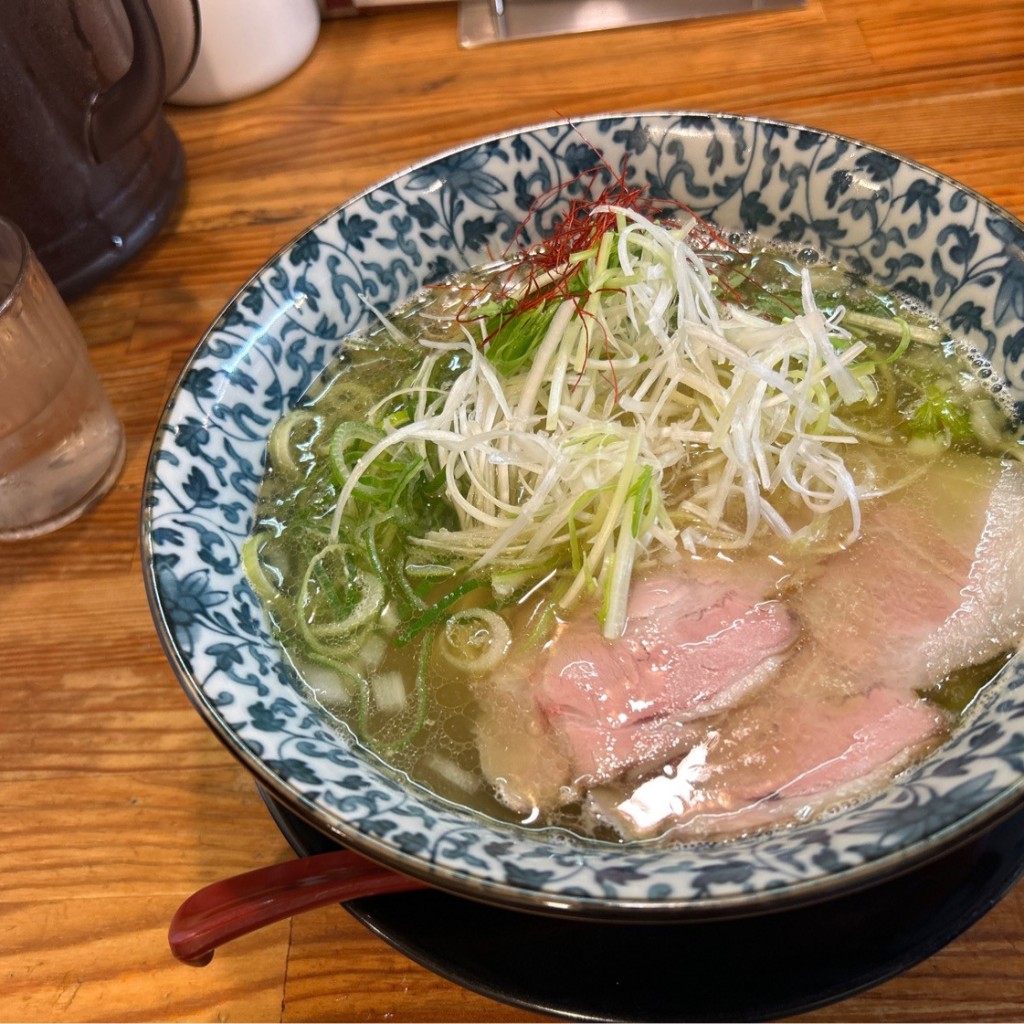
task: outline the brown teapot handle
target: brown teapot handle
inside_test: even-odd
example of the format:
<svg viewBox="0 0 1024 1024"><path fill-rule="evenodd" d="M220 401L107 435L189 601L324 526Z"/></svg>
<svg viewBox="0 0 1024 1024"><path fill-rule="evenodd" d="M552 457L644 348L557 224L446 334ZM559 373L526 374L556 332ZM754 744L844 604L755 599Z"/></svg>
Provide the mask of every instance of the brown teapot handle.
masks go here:
<svg viewBox="0 0 1024 1024"><path fill-rule="evenodd" d="M165 70L163 53L155 20L145 0L122 0L132 35L133 54L130 66L124 76L104 90L96 93L91 98L86 117L85 129L90 151L97 162L105 161L130 140L136 137L155 116L164 100Z"/></svg>

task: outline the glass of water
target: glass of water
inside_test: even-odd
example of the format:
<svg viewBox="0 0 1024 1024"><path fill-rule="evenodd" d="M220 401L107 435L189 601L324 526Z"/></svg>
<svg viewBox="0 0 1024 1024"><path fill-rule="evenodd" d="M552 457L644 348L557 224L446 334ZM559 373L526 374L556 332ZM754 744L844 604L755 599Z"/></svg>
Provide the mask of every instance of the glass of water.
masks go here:
<svg viewBox="0 0 1024 1024"><path fill-rule="evenodd" d="M0 217L0 540L17 540L53 531L78 517L110 489L124 464L124 431L90 361L86 344L64 303L18 227Z"/></svg>

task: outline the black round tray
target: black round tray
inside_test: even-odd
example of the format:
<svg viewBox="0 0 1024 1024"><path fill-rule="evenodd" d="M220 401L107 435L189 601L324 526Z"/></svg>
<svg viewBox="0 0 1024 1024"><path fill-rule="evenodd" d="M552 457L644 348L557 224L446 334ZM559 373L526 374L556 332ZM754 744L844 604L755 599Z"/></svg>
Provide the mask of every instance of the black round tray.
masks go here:
<svg viewBox="0 0 1024 1024"><path fill-rule="evenodd" d="M579 1020L624 1021L760 1021L798 1014L840 1000L881 983L929 957L977 921L1004 896L1024 872L1024 813L1023 809L988 832L902 876L822 904L722 922L641 925L592 923L507 910L432 889L351 901L343 907L398 951L438 975L489 998L550 1016ZM274 820L297 855L307 855L337 849L339 845L261 792Z"/></svg>

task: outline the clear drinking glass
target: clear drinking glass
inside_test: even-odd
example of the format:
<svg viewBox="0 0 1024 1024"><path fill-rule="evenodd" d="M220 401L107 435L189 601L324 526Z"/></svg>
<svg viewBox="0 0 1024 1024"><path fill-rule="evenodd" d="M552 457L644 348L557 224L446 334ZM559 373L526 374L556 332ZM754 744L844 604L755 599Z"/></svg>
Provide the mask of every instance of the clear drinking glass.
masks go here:
<svg viewBox="0 0 1024 1024"><path fill-rule="evenodd" d="M27 538L54 530L78 517L113 486L124 462L124 431L89 360L86 344L69 312L18 226L0 217L0 541Z"/></svg>

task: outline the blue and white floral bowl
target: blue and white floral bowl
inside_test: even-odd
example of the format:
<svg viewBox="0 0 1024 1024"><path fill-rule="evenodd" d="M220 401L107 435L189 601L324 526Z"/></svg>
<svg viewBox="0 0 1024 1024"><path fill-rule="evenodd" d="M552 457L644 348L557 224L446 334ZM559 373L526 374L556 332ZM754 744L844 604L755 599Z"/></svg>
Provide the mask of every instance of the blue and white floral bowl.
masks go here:
<svg viewBox="0 0 1024 1024"><path fill-rule="evenodd" d="M232 300L197 347L177 383L156 436L148 469L142 529L146 582L157 629L182 685L206 722L260 782L285 806L353 849L451 891L514 907L603 917L682 918L761 911L825 897L903 870L996 823L1024 799L1024 656L1013 659L988 703L950 742L881 795L834 817L778 833L720 844L668 847L588 843L483 821L397 780L321 717L302 694L271 637L240 567L239 550L250 528L269 429L279 415L296 404L348 335L368 324L365 296L383 310L401 303L424 285L505 250L524 220L525 242L546 236L575 191L557 187L602 162L657 196L673 197L719 225L814 247L883 283L910 292L974 344L1008 382L1024 412L1024 225L970 190L920 165L837 135L767 120L703 114L646 113L556 122L479 141L408 169L331 211L273 258Z"/></svg>

